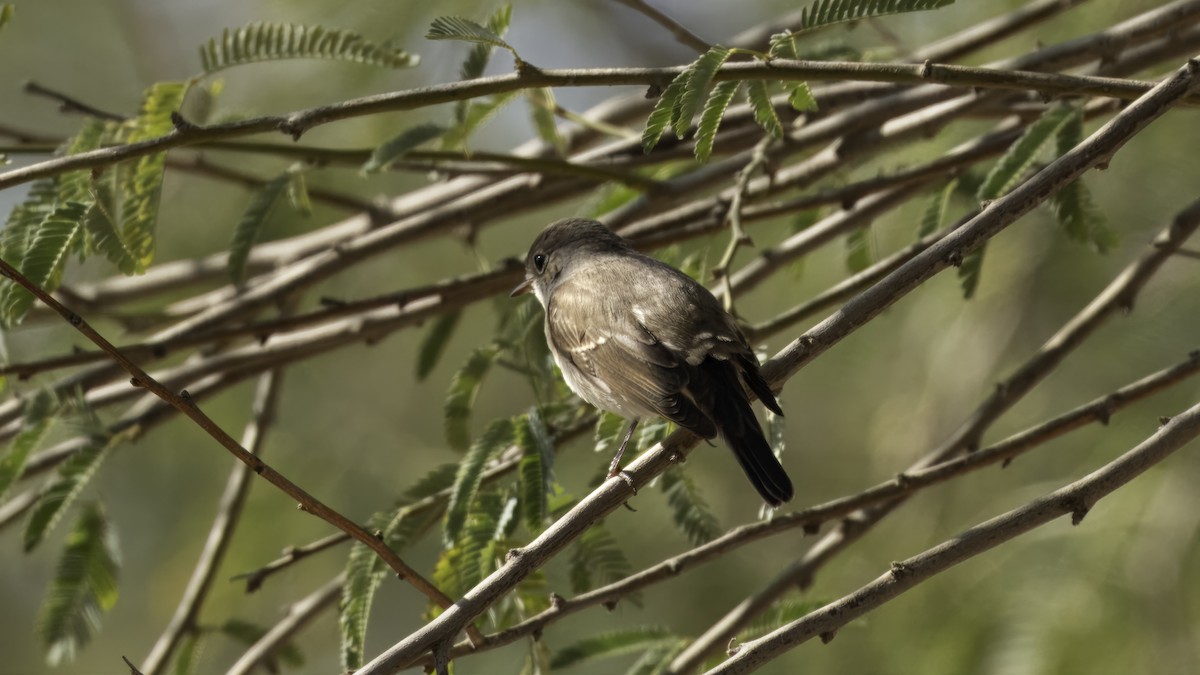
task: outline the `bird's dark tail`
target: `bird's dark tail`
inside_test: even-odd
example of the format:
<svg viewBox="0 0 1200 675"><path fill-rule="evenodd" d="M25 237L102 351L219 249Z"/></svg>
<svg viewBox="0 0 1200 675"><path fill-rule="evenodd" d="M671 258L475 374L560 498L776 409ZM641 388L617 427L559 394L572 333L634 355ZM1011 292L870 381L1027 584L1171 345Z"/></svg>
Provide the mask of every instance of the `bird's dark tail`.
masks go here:
<svg viewBox="0 0 1200 675"><path fill-rule="evenodd" d="M776 507L792 499L795 493L791 480L771 449L755 416L734 366L731 362L708 358L703 365L712 379L714 396L712 411L713 419L744 472L761 497L771 506Z"/></svg>

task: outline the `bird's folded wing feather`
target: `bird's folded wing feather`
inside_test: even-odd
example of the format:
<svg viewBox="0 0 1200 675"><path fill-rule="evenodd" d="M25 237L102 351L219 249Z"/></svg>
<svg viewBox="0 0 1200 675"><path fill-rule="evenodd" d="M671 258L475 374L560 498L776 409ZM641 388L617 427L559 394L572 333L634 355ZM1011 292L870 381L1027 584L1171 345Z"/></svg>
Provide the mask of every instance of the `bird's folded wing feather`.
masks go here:
<svg viewBox="0 0 1200 675"><path fill-rule="evenodd" d="M716 434L713 422L682 393L688 382L691 369L685 361L662 344L640 323L628 308L614 305L602 295L585 291L585 284L565 283L556 288L547 315L554 347L589 378L603 382L614 396L624 399L639 410L660 415L702 436L711 437Z"/></svg>

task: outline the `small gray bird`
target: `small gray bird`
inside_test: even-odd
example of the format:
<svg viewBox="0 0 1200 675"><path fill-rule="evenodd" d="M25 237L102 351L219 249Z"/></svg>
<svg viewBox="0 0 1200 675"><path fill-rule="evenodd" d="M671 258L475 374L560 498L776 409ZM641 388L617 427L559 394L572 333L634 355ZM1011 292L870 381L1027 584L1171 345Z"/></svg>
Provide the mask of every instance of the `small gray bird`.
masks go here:
<svg viewBox="0 0 1200 675"><path fill-rule="evenodd" d="M622 454L640 419L659 415L706 440L721 434L756 490L773 507L793 499L791 480L772 451L753 412L746 391L747 386L772 412L783 414L771 390L759 371L759 364L737 324L705 287L671 266L634 250L626 241L596 221L572 217L552 223L536 238L526 258L526 279L511 292L516 297L532 289L545 310L545 333L549 347L569 387L589 404L622 416L632 421L609 471L616 475Z"/></svg>

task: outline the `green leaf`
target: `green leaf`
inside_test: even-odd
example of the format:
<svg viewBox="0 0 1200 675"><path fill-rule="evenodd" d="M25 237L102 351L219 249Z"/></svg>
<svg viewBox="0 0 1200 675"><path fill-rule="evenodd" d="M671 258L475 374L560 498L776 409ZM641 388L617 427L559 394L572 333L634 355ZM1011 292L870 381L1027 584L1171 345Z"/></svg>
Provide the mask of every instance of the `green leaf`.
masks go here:
<svg viewBox="0 0 1200 675"><path fill-rule="evenodd" d="M433 322L421 343L418 356L416 377L420 381L425 380L439 361L461 317L461 311L455 311L439 317Z"/></svg>
<svg viewBox="0 0 1200 675"><path fill-rule="evenodd" d="M707 99L714 75L730 56L732 51L724 47L717 45L712 47L688 66L689 75L677 105L673 106L672 126L676 136L681 139L685 138L692 121L702 102Z"/></svg>
<svg viewBox="0 0 1200 675"><path fill-rule="evenodd" d="M515 49L493 31L465 18L453 16L435 18L425 36L428 40L459 40L509 50L519 62L521 60Z"/></svg>
<svg viewBox="0 0 1200 675"><path fill-rule="evenodd" d="M160 152L117 165L116 177L119 187L113 194L120 196L119 216L121 224L121 239L132 253L137 263L137 272L143 271L152 262L155 245L155 232L166 154ZM129 144L136 143L165 135L173 130L172 114L180 109L189 84L183 82L161 82L153 85L145 92L139 114L122 125L120 141Z"/></svg>
<svg viewBox="0 0 1200 675"><path fill-rule="evenodd" d="M447 127L431 123L425 123L410 128L379 146L374 150L370 158L362 167L362 172L367 173L378 172L389 168L391 164L419 146L431 140L441 137L448 131Z"/></svg>
<svg viewBox="0 0 1200 675"><path fill-rule="evenodd" d="M548 498L553 486L552 470L555 455L552 441L538 413L534 410L518 419L516 430L516 441L522 452L518 470L519 490L523 519L529 531L536 534L542 530L549 512Z"/></svg>
<svg viewBox="0 0 1200 675"><path fill-rule="evenodd" d="M92 202L83 218L83 225L91 250L101 253L123 273L127 275L133 275L138 270L138 262L122 238L120 232L120 224L117 218L117 201L114 196L111 181L97 181L92 192Z"/></svg>
<svg viewBox="0 0 1200 675"><path fill-rule="evenodd" d="M256 22L236 29L225 29L220 38L213 38L200 47L200 59L204 73L210 74L223 69L255 62L301 59L319 59L344 61L389 68L406 68L414 66L420 61L418 57L388 43L376 44L353 31L310 25L283 23Z"/></svg>
<svg viewBox="0 0 1200 675"><path fill-rule="evenodd" d="M623 655L668 643L674 643L678 638L666 627L652 625L631 627L603 633L589 637L559 650L551 661L551 668L566 668L586 661Z"/></svg>
<svg viewBox="0 0 1200 675"><path fill-rule="evenodd" d="M13 18L15 7L12 3L5 3L0 6L0 28L5 27Z"/></svg>
<svg viewBox="0 0 1200 675"><path fill-rule="evenodd" d="M197 671L205 640L204 633L193 631L186 634L180 642L172 671L173 675L191 675Z"/></svg>
<svg viewBox="0 0 1200 675"><path fill-rule="evenodd" d="M802 81L792 85L788 100L793 109L799 112L803 112L818 109L818 105L807 83Z"/></svg>
<svg viewBox="0 0 1200 675"><path fill-rule="evenodd" d="M696 134L695 157L702 162L707 161L711 153L719 125L729 104L741 86L741 81L727 81L716 84L713 88L707 100L698 125Z"/></svg>
<svg viewBox="0 0 1200 675"><path fill-rule="evenodd" d="M1072 106L1060 104L1049 109L1026 129L1020 138L1013 143L991 169L977 193L977 198L982 201L995 199L1007 193L1019 180L1036 159L1040 151L1068 120L1073 112Z"/></svg>
<svg viewBox="0 0 1200 675"><path fill-rule="evenodd" d="M788 597L773 604L768 610L763 612L743 631L738 635L739 641L745 642L762 636L782 626L792 622L828 604L828 600L822 599L817 600L794 597Z"/></svg>
<svg viewBox="0 0 1200 675"><path fill-rule="evenodd" d="M57 419L60 407L53 394L47 390L39 390L28 404L25 411L21 429L9 446L8 451L0 460L0 504L8 489L20 478L29 454L40 445Z"/></svg>
<svg viewBox="0 0 1200 675"><path fill-rule="evenodd" d="M35 285L48 292L55 290L60 282L66 260L79 234L85 209L83 204L72 202L58 207L45 215L37 225L21 258L15 263L21 273ZM0 300L0 319L6 325L12 325L20 321L33 305L34 297L30 292L10 281L4 287Z"/></svg>
<svg viewBox="0 0 1200 675"><path fill-rule="evenodd" d="M955 0L818 0L809 7L802 10L800 25L800 30L805 31L836 23L856 20L871 17L936 9L952 4Z"/></svg>
<svg viewBox="0 0 1200 675"><path fill-rule="evenodd" d="M615 454L621 440L628 426L629 422L617 414L605 411L601 413L597 421L594 450L596 453ZM631 456L637 456L637 438L632 438L626 452Z"/></svg>
<svg viewBox="0 0 1200 675"><path fill-rule="evenodd" d="M525 95L530 104L533 124L540 138L549 146L555 148L559 156L565 155L566 151L565 141L559 132L555 116L556 104L552 89L547 87L529 89L525 91Z"/></svg>
<svg viewBox="0 0 1200 675"><path fill-rule="evenodd" d="M796 43L797 34L789 29L787 29L780 33L772 34L769 39L769 45L768 54L769 58L789 59L793 60L799 58Z"/></svg>
<svg viewBox="0 0 1200 675"><path fill-rule="evenodd" d="M77 650L86 644L99 629L102 614L112 609L118 599L117 580L120 564L120 555L116 535L109 525L102 508L94 503L83 508L66 540L64 549L37 619L37 632L47 651L47 662L52 666L72 662Z"/></svg>
<svg viewBox="0 0 1200 675"><path fill-rule="evenodd" d="M663 474L662 488L666 495L675 524L693 545L698 545L713 539L721 533L719 522L698 488L689 476L679 468L674 468Z"/></svg>
<svg viewBox="0 0 1200 675"><path fill-rule="evenodd" d="M453 149L464 148L471 135L499 112L506 105L516 97L517 92L509 92L493 96L481 102L472 102L456 114L456 125L448 129L442 137L441 148L446 149Z"/></svg>
<svg viewBox="0 0 1200 675"><path fill-rule="evenodd" d="M312 214L312 205L307 186L304 165L298 165L293 167L289 174L290 179L287 185L287 195L290 203L295 210L303 215L308 216Z"/></svg>
<svg viewBox="0 0 1200 675"><path fill-rule="evenodd" d="M501 528L500 521L508 510L512 500L502 505L499 495L494 492L482 492L454 541L443 553L435 567L433 582L447 594L456 597L461 596L476 585L487 575L494 571L497 565L497 548L494 544L498 541ZM439 612L441 608L430 608L435 612Z"/></svg>
<svg viewBox="0 0 1200 675"><path fill-rule="evenodd" d="M261 229L284 193L292 179L291 175L292 171L288 170L269 181L257 192L243 213L235 229L230 243L228 265L230 276L235 285L240 287L245 281L246 264L253 245L258 238Z"/></svg>
<svg viewBox="0 0 1200 675"><path fill-rule="evenodd" d="M574 542L569 555L569 575L574 593L580 593L590 590L596 585L613 582L628 576L632 570L630 563L609 531L600 524L593 526ZM637 602L635 596L630 596L631 601Z"/></svg>
<svg viewBox="0 0 1200 675"><path fill-rule="evenodd" d="M452 546L462 532L479 488L487 462L513 442L515 430L511 420L502 418L492 422L478 440L472 444L459 466L452 492L446 511L444 537L447 546Z"/></svg>
<svg viewBox="0 0 1200 675"><path fill-rule="evenodd" d="M772 137L781 138L784 133L783 127L771 101L766 82L760 80L747 83L748 96L753 109L755 121Z"/></svg>
<svg viewBox="0 0 1200 675"><path fill-rule="evenodd" d="M1059 223L1070 240L1091 245L1101 254L1112 249L1118 242L1116 234L1108 227L1101 211L1095 206L1090 193L1082 179L1077 179L1051 195L1051 207ZM1082 111L1073 108L1072 113L1059 129L1055 139L1055 156L1062 156L1082 142Z"/></svg>
<svg viewBox="0 0 1200 675"><path fill-rule="evenodd" d="M691 640L686 638L676 638L672 640L666 640L661 644L651 646L630 666L625 675L661 675L669 671L669 666L680 653L690 644Z"/></svg>
<svg viewBox="0 0 1200 675"><path fill-rule="evenodd" d="M657 144L661 137L676 115L676 109L679 105L686 86L691 74L691 69L686 69L674 78L661 94L646 122L641 141L644 153L649 153Z"/></svg>
<svg viewBox="0 0 1200 675"><path fill-rule="evenodd" d="M229 619L218 628L221 633L247 646L254 645L267 634L268 629L253 623L238 619ZM302 667L305 662L305 658L295 643L289 640L282 643L271 651L266 662L272 662L277 659L287 665L294 667ZM277 671L278 669L268 668L268 671Z"/></svg>
<svg viewBox="0 0 1200 675"><path fill-rule="evenodd" d="M980 278L985 246L980 246L979 248L966 255L958 269L958 275L965 300L973 297L978 286Z"/></svg>
<svg viewBox="0 0 1200 675"><path fill-rule="evenodd" d="M341 644L340 652L343 669L347 671L358 670L363 664L367 623L375 592L387 574L387 570L376 553L360 542L356 542L352 547L347 564L339 617Z"/></svg>
<svg viewBox="0 0 1200 675"><path fill-rule="evenodd" d="M114 123L88 117L79 131L65 146L65 155L73 155L98 149L111 139ZM59 177L58 202L76 202L88 204L92 201L92 171L70 171Z"/></svg>
<svg viewBox="0 0 1200 675"><path fill-rule="evenodd" d="M460 78L464 80L474 79L482 76L485 70L493 49L493 45L483 42L475 44L469 52L460 69ZM494 11L487 21L487 29L494 35L503 37L506 33L510 23L512 9L511 4L506 3Z"/></svg>
<svg viewBox="0 0 1200 675"><path fill-rule="evenodd" d="M115 443L115 439L93 439L91 443L72 454L59 468L56 475L48 481L31 510L23 536L24 549L27 553L37 546L57 523L101 465L109 450Z"/></svg>
<svg viewBox="0 0 1200 675"><path fill-rule="evenodd" d="M849 232L846 238L846 267L852 273L860 272L870 266L872 261L870 242L870 229L868 225Z"/></svg>
<svg viewBox="0 0 1200 675"><path fill-rule="evenodd" d="M925 208L917 234L918 238L923 238L941 229L944 223L950 200L958 185L958 179L953 179L931 197Z"/></svg>
<svg viewBox="0 0 1200 675"><path fill-rule="evenodd" d="M499 355L499 348L493 344L472 351L467 361L453 376L444 405L444 428L447 441L451 447L457 450L465 450L470 444L469 418L483 378Z"/></svg>

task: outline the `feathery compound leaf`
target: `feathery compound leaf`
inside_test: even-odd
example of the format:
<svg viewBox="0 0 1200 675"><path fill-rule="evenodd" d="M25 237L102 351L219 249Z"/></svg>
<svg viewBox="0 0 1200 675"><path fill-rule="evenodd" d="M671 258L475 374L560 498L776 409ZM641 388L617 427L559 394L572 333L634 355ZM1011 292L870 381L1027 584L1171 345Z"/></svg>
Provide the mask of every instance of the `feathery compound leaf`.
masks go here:
<svg viewBox="0 0 1200 675"><path fill-rule="evenodd" d="M493 31L466 18L452 16L438 18L433 21L425 37L431 40L459 40L506 49L520 62L520 58L514 48Z"/></svg>
<svg viewBox="0 0 1200 675"><path fill-rule="evenodd" d="M793 109L799 112L804 112L818 109L818 105L807 83L802 81L792 85L788 100Z"/></svg>
<svg viewBox="0 0 1200 675"><path fill-rule="evenodd" d="M677 468L670 470L663 475L662 487L666 495L668 503L671 508L674 522L691 544L698 545L711 540L721 533L719 522L695 484L687 474Z"/></svg>
<svg viewBox="0 0 1200 675"><path fill-rule="evenodd" d="M432 323L421 343L418 356L416 377L420 381L425 380L437 364L443 354L452 334L457 326L461 315L461 311L455 311L439 317Z"/></svg>
<svg viewBox="0 0 1200 675"><path fill-rule="evenodd" d="M116 441L96 438L88 445L78 450L60 466L55 477L50 480L42 491L29 516L23 536L24 551L28 552L37 546L58 522L98 469Z"/></svg>
<svg viewBox="0 0 1200 675"><path fill-rule="evenodd" d="M86 207L82 204L71 202L58 207L46 214L37 225L19 261L14 260L21 273L34 284L48 292L57 289L66 260L72 249L81 229L81 223ZM32 306L34 301L34 295L10 281L0 295L0 323L11 325L20 321ZM30 232L21 233L28 237Z"/></svg>
<svg viewBox="0 0 1200 675"><path fill-rule="evenodd" d="M548 514L548 498L553 485L552 474L554 450L549 434L536 410L528 414L519 418L516 428L516 441L522 452L518 473L520 501L524 523L531 533L537 534L541 531Z"/></svg>
<svg viewBox="0 0 1200 675"><path fill-rule="evenodd" d="M457 450L465 450L470 444L469 418L483 378L499 355L499 348L493 344L475 350L461 369L453 376L444 405L444 426L446 438L451 447Z"/></svg>
<svg viewBox="0 0 1200 675"><path fill-rule="evenodd" d="M291 169L272 179L257 192L243 213L235 229L230 243L228 267L232 281L240 287L245 279L245 267L252 247L258 237L262 227L280 200L291 180Z"/></svg>
<svg viewBox="0 0 1200 675"><path fill-rule="evenodd" d="M205 641L205 634L197 632L191 632L184 636L179 646L172 671L172 675L191 675L196 672Z"/></svg>
<svg viewBox="0 0 1200 675"><path fill-rule="evenodd" d="M7 453L0 458L0 504L10 486L21 476L30 452L38 447L44 439L57 418L60 407L52 393L46 390L39 390L27 406L22 424L22 428L9 446Z"/></svg>
<svg viewBox="0 0 1200 675"><path fill-rule="evenodd" d="M37 631L47 650L47 662L53 666L72 661L77 649L87 643L100 627L101 616L115 605L118 596L117 585L120 557L116 535L110 528L102 508L96 504L89 504L82 511L69 535L37 620Z"/></svg>
<svg viewBox="0 0 1200 675"><path fill-rule="evenodd" d="M651 625L628 628L602 633L582 640L566 647L555 654L551 662L551 668L564 668L593 659L614 657L646 649L668 643L672 643L678 639L670 630L664 627Z"/></svg>
<svg viewBox="0 0 1200 675"><path fill-rule="evenodd" d="M431 123L424 123L406 130L397 136L375 148L370 158L362 167L362 172L367 173L377 172L389 168L391 164L421 145L446 133L448 129L443 126Z"/></svg>
<svg viewBox="0 0 1200 675"><path fill-rule="evenodd" d="M472 102L464 108L456 108L456 125L447 130L442 137L441 148L446 149L454 149L465 148L466 142L474 132L495 116L501 109L516 97L517 92L509 92L495 95L481 102Z"/></svg>
<svg viewBox="0 0 1200 675"><path fill-rule="evenodd" d="M654 108L648 117L641 141L644 153L649 153L658 143L662 135L675 117L683 93L691 74L691 69L686 69L674 78L662 93Z"/></svg>
<svg viewBox="0 0 1200 675"><path fill-rule="evenodd" d="M356 670L362 666L365 649L366 628L375 592L387 573L378 555L361 543L357 542L352 547L346 567L346 576L343 588L339 620L341 643L340 651L343 668L347 671Z"/></svg>
<svg viewBox="0 0 1200 675"><path fill-rule="evenodd" d="M849 272L854 273L860 272L870 266L872 261L870 242L870 230L869 225L849 232L846 238L846 265Z"/></svg>
<svg viewBox="0 0 1200 675"><path fill-rule="evenodd" d="M770 97L766 82L760 80L747 82L748 96L752 106L755 120L767 133L776 138L781 138L784 133L782 124L776 113Z"/></svg>
<svg viewBox="0 0 1200 675"><path fill-rule="evenodd" d="M532 120L539 137L548 145L554 148L561 157L566 151L565 141L559 132L555 116L556 104L552 89L547 87L526 90L525 95L530 104Z"/></svg>
<svg viewBox="0 0 1200 675"><path fill-rule="evenodd" d="M488 461L514 441L514 426L510 419L498 419L491 423L480 438L472 445L460 464L447 508L445 520L444 537L447 546L453 546L462 532L479 488L484 470Z"/></svg>
<svg viewBox="0 0 1200 675"><path fill-rule="evenodd" d="M685 137L693 119L701 104L707 97L712 84L712 79L716 72L731 54L730 50L718 45L712 47L688 66L689 75L677 105L673 107L672 126L676 136L681 139Z"/></svg>
<svg viewBox="0 0 1200 675"><path fill-rule="evenodd" d="M155 232L166 154L160 152L118 165L116 178L119 187L113 194L122 196L120 208L121 238L136 260L138 273L142 271L152 262L155 245ZM135 143L164 135L174 129L171 117L181 107L188 83L178 82L161 82L153 85L146 91L139 115L123 125L121 139L124 143Z"/></svg>
<svg viewBox="0 0 1200 675"><path fill-rule="evenodd" d="M101 180L95 183L92 193L92 202L83 218L83 225L89 246L93 251L100 252L124 274L131 275L137 271L138 264L133 253L126 245L119 232L120 224L115 216L117 212L117 201L114 196L111 181Z"/></svg>
<svg viewBox="0 0 1200 675"><path fill-rule="evenodd" d="M1041 117L1030 125L1021 136L1007 150L991 169L977 193L977 198L982 201L995 199L1007 193L1019 180L1036 159L1040 151L1068 120L1074 111L1069 105L1059 104L1046 111Z"/></svg>
<svg viewBox="0 0 1200 675"><path fill-rule="evenodd" d="M627 576L632 570L627 558L609 531L601 525L594 525L581 536L572 546L569 558L569 574L573 591L579 593L589 590L599 583L609 583ZM635 596L630 596L631 601L637 602Z"/></svg>
<svg viewBox="0 0 1200 675"><path fill-rule="evenodd" d="M652 645L634 662L626 672L626 675L660 675L669 672L669 666L680 653L691 643L690 639L677 637L672 640L665 640L662 644Z"/></svg>
<svg viewBox="0 0 1200 675"><path fill-rule="evenodd" d="M965 300L973 297L978 286L981 275L982 263L986 246L982 246L965 256L958 269L958 275Z"/></svg>
<svg viewBox="0 0 1200 675"><path fill-rule="evenodd" d="M720 123L729 104L741 86L741 81L727 81L716 84L712 89L701 115L696 133L695 156L699 161L704 162L710 157Z"/></svg>
<svg viewBox="0 0 1200 675"><path fill-rule="evenodd" d="M1105 253L1119 243L1116 234L1107 226L1104 216L1095 205L1085 184L1081 177L1051 195L1051 206L1056 217L1069 239L1080 243L1091 244L1099 253ZM1082 141L1082 112L1074 107L1072 113L1057 132L1055 150L1056 156L1061 156L1072 149Z"/></svg>
<svg viewBox="0 0 1200 675"><path fill-rule="evenodd" d="M789 29L777 34L772 34L769 39L769 45L768 56L771 58L788 59L798 59L798 54L796 40L797 34Z"/></svg>
<svg viewBox="0 0 1200 675"><path fill-rule="evenodd" d="M476 43L469 52L460 69L460 77L464 80L474 79L482 76L490 59L493 46L486 43ZM487 22L487 28L493 35L504 37L510 24L512 8L510 4L504 4L491 15Z"/></svg>
<svg viewBox="0 0 1200 675"><path fill-rule="evenodd" d="M958 179L954 179L933 195L927 204L917 233L918 238L922 238L933 233L942 228L948 207L950 198L954 193L957 187Z"/></svg>
<svg viewBox="0 0 1200 675"><path fill-rule="evenodd" d="M89 117L85 119L83 126L66 145L65 155L73 155L97 149L110 139L116 124ZM64 174L59 178L58 195L58 203L77 202L87 204L92 201L92 171L72 171Z"/></svg>
<svg viewBox="0 0 1200 675"><path fill-rule="evenodd" d="M922 11L940 8L953 3L955 0L819 0L801 12L800 30L805 31L836 23L886 15Z"/></svg>
<svg viewBox="0 0 1200 675"><path fill-rule="evenodd" d="M224 69L249 63L280 60L307 59L337 60L390 68L406 68L415 66L420 58L388 43L375 44L353 31L298 24L256 22L236 29L225 29L220 38L213 38L200 47L200 61L206 75Z"/></svg>

